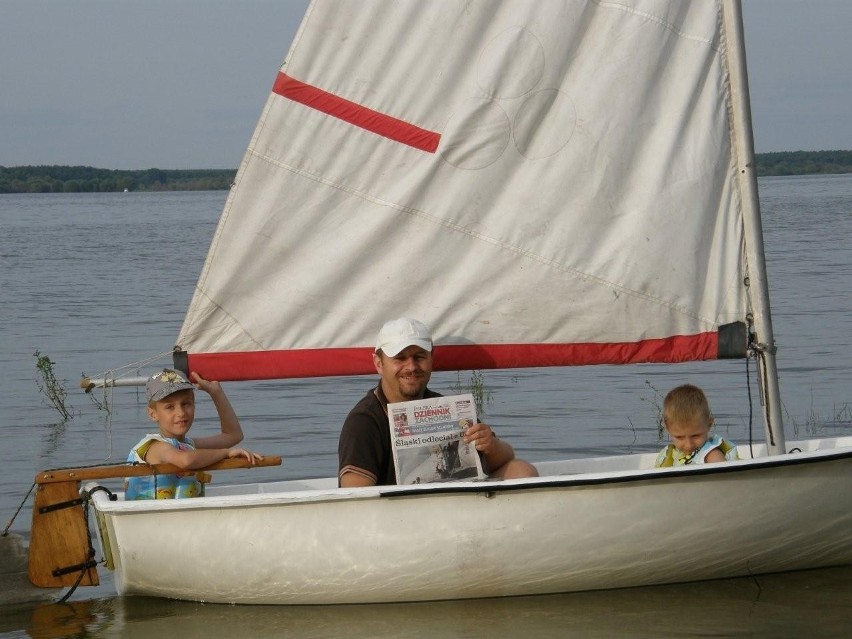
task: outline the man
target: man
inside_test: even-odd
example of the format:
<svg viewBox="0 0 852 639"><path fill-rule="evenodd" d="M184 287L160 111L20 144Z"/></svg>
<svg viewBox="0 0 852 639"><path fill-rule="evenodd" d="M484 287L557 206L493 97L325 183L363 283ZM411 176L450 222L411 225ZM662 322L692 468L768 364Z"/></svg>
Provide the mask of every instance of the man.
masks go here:
<svg viewBox="0 0 852 639"><path fill-rule="evenodd" d="M427 387L432 371L432 338L429 330L420 320L400 318L388 322L381 328L373 356L374 364L380 377L378 386L370 391L350 412L344 423L339 442L339 486L352 487L396 484L386 404L441 396ZM480 423L469 428L464 437L465 442L473 442L481 458L485 471L493 478L533 477L538 475L536 468L527 462L515 458L513 448L495 435L488 425Z"/></svg>

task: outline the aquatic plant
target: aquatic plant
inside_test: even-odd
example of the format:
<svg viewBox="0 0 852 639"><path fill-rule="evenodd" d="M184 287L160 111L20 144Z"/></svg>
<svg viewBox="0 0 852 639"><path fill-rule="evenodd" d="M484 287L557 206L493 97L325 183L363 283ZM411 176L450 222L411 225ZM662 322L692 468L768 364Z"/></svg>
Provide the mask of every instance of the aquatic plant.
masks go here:
<svg viewBox="0 0 852 639"><path fill-rule="evenodd" d="M639 397L640 401L648 402L652 407L654 411L657 425L658 439L662 440L665 434L665 431L663 419L663 401L664 396L649 380L645 380L645 383L648 388L653 391L653 397L649 399L642 396Z"/></svg>
<svg viewBox="0 0 852 639"><path fill-rule="evenodd" d="M837 404L834 407L834 417L833 421L838 424L852 425L852 408L849 403L844 402L838 410Z"/></svg>
<svg viewBox="0 0 852 639"><path fill-rule="evenodd" d="M486 388L483 372L479 370L473 370L468 381L464 383L461 378L461 372L457 370L457 379L455 384L451 385L451 388L458 393L471 393L475 401L478 419L482 420L485 414L485 407L491 403L493 399L492 392Z"/></svg>
<svg viewBox="0 0 852 639"><path fill-rule="evenodd" d="M47 356L41 354L37 349L33 354L36 359L36 367L42 377L36 381L40 392L46 396L50 403L62 416L64 420L68 420L73 416L70 408L66 403L67 394L63 384L56 377L54 370L55 363Z"/></svg>

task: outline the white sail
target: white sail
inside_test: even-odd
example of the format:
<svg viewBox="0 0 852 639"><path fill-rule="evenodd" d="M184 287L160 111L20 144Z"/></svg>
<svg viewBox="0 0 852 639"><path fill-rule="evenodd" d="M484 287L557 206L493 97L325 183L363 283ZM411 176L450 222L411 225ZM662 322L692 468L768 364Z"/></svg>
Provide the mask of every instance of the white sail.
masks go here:
<svg viewBox="0 0 852 639"><path fill-rule="evenodd" d="M474 368L715 359L719 326L744 321L749 310L741 189L734 152L727 41L720 2L533 0L514 1L314 0L279 72L230 194L178 340L195 368L228 379L368 373L376 327L393 316L416 316L431 326L442 351L442 368Z"/></svg>

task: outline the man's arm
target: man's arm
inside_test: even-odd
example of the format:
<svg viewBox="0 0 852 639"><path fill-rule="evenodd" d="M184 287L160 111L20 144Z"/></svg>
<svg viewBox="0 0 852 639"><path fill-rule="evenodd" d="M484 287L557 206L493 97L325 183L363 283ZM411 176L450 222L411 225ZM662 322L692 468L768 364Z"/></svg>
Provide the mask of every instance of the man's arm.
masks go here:
<svg viewBox="0 0 852 639"><path fill-rule="evenodd" d="M490 473L514 459L514 450L509 444L499 439L488 425L480 422L468 428L464 435L464 442L473 443L483 462L486 473Z"/></svg>
<svg viewBox="0 0 852 639"><path fill-rule="evenodd" d="M516 459L514 450L511 445L496 436L488 425L482 423L478 423L468 429L465 434L464 438L466 442L473 442L483 461L484 470L490 477L507 479L538 476L538 471L533 465L523 460Z"/></svg>
<svg viewBox="0 0 852 639"><path fill-rule="evenodd" d="M385 449L382 437L386 435L389 441L389 432L383 412L379 406L377 410L370 410L370 402L365 398L349 413L342 427L338 445L338 486L343 487L359 487L376 485L383 480ZM368 395L371 401L373 396Z"/></svg>
<svg viewBox="0 0 852 639"><path fill-rule="evenodd" d="M339 486L342 488L375 486L377 482L375 478L371 478L369 473L362 469L352 466L348 466L342 470L339 476Z"/></svg>

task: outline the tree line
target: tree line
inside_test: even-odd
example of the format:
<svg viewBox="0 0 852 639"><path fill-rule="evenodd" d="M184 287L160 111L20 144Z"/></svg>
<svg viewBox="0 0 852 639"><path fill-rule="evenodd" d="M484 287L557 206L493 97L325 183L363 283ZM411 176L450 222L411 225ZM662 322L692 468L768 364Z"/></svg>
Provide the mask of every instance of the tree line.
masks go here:
<svg viewBox="0 0 852 639"><path fill-rule="evenodd" d="M819 174L829 174L852 173L852 151L831 150L810 152L800 151L760 153L755 155L758 176L781 176Z"/></svg>
<svg viewBox="0 0 852 639"><path fill-rule="evenodd" d="M0 193L58 193L83 192L164 191L229 190L236 174L235 170L202 169L198 170L165 170L153 168L145 170L112 170L81 166L32 166L0 167Z"/></svg>
<svg viewBox="0 0 852 639"><path fill-rule="evenodd" d="M153 168L145 170L112 170L81 166L32 166L0 167L0 193L39 193L161 191L228 190L235 179L236 169L165 170ZM759 153L755 156L757 176L779 176L840 173L852 173L852 151L807 151Z"/></svg>

